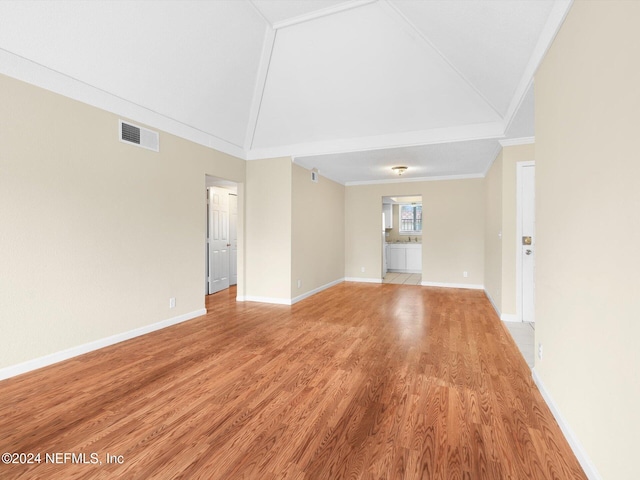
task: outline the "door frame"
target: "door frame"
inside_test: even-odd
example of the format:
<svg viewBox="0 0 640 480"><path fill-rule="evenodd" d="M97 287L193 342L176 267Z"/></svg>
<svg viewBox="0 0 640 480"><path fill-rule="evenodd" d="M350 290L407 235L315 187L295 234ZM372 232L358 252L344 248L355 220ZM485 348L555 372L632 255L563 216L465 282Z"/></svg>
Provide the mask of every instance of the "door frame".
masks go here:
<svg viewBox="0 0 640 480"><path fill-rule="evenodd" d="M209 187L216 187L226 189L236 194L238 205L237 234L237 257L236 261L237 269L237 284L236 301L244 301L245 297L245 247L244 234L245 236L244 222L245 215L244 208L245 196L244 183L226 179L221 177L210 174L205 174L204 190L206 192ZM207 241L208 219L208 209L206 205L207 200L205 200L205 214L203 220L204 237L203 237L205 252L210 248ZM207 276L208 268L208 256L205 254L204 263L205 297L208 293L208 280Z"/></svg>
<svg viewBox="0 0 640 480"><path fill-rule="evenodd" d="M522 207L523 198L522 189L523 168L532 166L535 167L535 161L522 161L516 163L516 322L523 322L522 274L523 276L522 253L522 232L523 228Z"/></svg>

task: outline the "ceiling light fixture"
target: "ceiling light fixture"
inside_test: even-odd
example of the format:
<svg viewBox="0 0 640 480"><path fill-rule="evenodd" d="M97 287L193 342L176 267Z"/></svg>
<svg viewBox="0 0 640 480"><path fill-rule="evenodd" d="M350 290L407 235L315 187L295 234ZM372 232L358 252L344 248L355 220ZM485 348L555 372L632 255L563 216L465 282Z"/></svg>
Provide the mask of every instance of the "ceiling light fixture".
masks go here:
<svg viewBox="0 0 640 480"><path fill-rule="evenodd" d="M406 166L395 166L391 169L399 176L400 176L409 168Z"/></svg>

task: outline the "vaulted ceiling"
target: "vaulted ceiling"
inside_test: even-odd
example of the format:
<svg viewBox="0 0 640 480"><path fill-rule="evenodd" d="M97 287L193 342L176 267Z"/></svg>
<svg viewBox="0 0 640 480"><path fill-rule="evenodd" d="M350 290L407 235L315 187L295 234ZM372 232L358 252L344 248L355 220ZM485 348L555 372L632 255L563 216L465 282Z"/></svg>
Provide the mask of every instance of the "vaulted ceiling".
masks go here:
<svg viewBox="0 0 640 480"><path fill-rule="evenodd" d="M290 156L306 168L319 168L321 173L344 184L393 180L390 166L408 164L407 179L459 176L483 176L495 157L501 140L534 136L532 76L570 7L570 0L232 0L203 1L23 1L0 1L0 72L49 89L245 159Z"/></svg>

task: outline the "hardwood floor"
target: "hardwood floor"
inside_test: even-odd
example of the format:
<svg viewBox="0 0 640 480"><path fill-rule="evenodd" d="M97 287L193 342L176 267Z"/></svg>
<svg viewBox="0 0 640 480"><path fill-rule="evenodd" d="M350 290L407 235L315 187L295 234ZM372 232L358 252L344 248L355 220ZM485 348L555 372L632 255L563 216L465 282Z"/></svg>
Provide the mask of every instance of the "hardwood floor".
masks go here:
<svg viewBox="0 0 640 480"><path fill-rule="evenodd" d="M343 283L290 307L235 301L235 289L208 296L206 316L14 378L0 382L0 452L42 453L40 465L0 464L0 478L52 478L318 479L367 478L408 479L555 479L586 478L532 380L530 371L482 292L400 285ZM51 463L44 460L65 460L63 456L44 456L65 451L89 463ZM107 463L107 453L121 462Z"/></svg>

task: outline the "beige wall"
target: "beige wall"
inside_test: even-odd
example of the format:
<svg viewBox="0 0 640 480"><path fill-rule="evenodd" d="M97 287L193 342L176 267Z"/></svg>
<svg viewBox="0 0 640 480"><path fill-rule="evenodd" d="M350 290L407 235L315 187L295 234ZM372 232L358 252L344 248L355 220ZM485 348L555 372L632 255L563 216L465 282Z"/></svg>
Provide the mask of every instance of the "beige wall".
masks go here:
<svg viewBox="0 0 640 480"><path fill-rule="evenodd" d="M502 195L503 173L503 152L501 151L487 174L485 178L485 221L484 236L485 259L484 282L485 290L498 310L502 310Z"/></svg>
<svg viewBox="0 0 640 480"><path fill-rule="evenodd" d="M205 236L206 225L205 174L243 182L246 162L161 132L159 153L118 142L118 116L0 75L0 302L0 368L13 365L204 308ZM176 297L176 308L168 309L169 297Z"/></svg>
<svg viewBox="0 0 640 480"><path fill-rule="evenodd" d="M575 2L561 30L536 75L536 205L537 209L536 340L544 345L544 358L536 361L535 371L603 479L632 479L638 477L637 447L640 428L640 380L639 316L640 308L640 257L637 252L640 241L640 167L637 137L640 130L640 64L637 59L640 48L640 2Z"/></svg>
<svg viewBox="0 0 640 480"><path fill-rule="evenodd" d="M290 157L248 161L246 168L246 223L245 228L246 276L245 291L247 299L287 302L291 297L292 181L292 163Z"/></svg>
<svg viewBox="0 0 640 480"><path fill-rule="evenodd" d="M516 314L516 273L517 234L516 165L520 162L531 161L535 160L535 148L533 144L504 147L494 162L485 179L485 289L504 318L508 316L515 320Z"/></svg>
<svg viewBox="0 0 640 480"><path fill-rule="evenodd" d="M422 276L424 282L477 285L482 285L484 280L484 179L479 179L423 182L413 182L352 186L346 187L346 243L345 274L346 278L361 278L367 280L380 280L382 265L382 196L423 195L423 234L422 238L423 270ZM470 273L468 278L463 278L463 271Z"/></svg>
<svg viewBox="0 0 640 480"><path fill-rule="evenodd" d="M309 171L293 163L292 168L292 252L291 297L295 298L340 279L344 277L345 211L345 187L320 175L318 183L311 182ZM298 279L302 285L298 289Z"/></svg>

